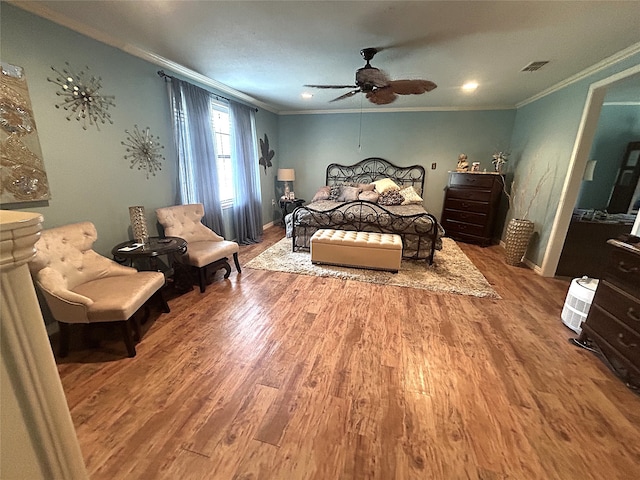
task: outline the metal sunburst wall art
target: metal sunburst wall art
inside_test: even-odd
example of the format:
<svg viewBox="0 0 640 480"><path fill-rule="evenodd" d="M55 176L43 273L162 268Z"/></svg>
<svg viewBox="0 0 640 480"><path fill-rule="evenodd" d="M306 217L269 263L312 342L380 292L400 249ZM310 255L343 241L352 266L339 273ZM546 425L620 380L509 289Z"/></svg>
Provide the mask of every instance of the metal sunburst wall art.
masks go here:
<svg viewBox="0 0 640 480"><path fill-rule="evenodd" d="M161 170L161 161L166 159L161 153L164 146L159 143L159 137L153 137L148 126L142 132L135 124L132 132L125 130L127 137L126 141L120 143L126 147L127 154L123 157L127 160L130 160L130 168L132 169L137 165L137 170L145 170L147 180L151 173L154 177L157 171Z"/></svg>
<svg viewBox="0 0 640 480"><path fill-rule="evenodd" d="M89 67L76 73L71 68L68 62L64 62L66 66L61 72L52 66L51 69L59 75L56 79L47 78L47 80L60 86L62 90L55 93L64 99L54 106L70 112L66 118L69 122L73 118L82 123L82 128L87 131L87 122L89 126L95 125L98 131L100 122L114 124L108 111L109 107L115 107L114 96L100 94L99 91L102 87L101 78L89 74Z"/></svg>

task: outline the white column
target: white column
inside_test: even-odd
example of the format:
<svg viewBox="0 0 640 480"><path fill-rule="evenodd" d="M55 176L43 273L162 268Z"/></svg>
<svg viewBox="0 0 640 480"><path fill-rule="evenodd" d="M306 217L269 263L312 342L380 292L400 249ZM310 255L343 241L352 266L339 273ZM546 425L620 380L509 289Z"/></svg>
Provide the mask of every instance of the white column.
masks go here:
<svg viewBox="0 0 640 480"><path fill-rule="evenodd" d="M0 236L1 330L0 334L1 348L1 381L2 417L0 460L0 478L61 479L75 480L88 478L76 435L27 264L35 254L34 244L39 238L43 219L40 214L0 210Z"/></svg>

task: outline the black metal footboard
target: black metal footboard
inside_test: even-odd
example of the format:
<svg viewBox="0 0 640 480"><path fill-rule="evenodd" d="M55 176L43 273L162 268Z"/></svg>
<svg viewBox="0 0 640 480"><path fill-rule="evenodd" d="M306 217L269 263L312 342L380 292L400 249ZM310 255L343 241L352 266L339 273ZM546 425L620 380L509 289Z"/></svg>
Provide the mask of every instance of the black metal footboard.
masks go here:
<svg viewBox="0 0 640 480"><path fill-rule="evenodd" d="M291 219L292 225L292 245L293 251L309 251L311 237L317 230L325 228L345 230L397 234L401 236L403 243L403 259L425 259L428 263L432 264L436 247L439 240L438 235L439 229L436 217L426 212L413 215L398 215L377 204L366 201L355 201L342 204L327 210L318 210L305 206L298 207L293 211Z"/></svg>

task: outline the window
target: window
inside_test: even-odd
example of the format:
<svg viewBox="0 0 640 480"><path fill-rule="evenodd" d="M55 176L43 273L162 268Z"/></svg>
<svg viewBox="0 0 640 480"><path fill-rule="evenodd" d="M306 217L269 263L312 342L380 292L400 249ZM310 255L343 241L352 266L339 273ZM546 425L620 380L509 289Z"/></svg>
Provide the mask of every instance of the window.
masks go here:
<svg viewBox="0 0 640 480"><path fill-rule="evenodd" d="M216 160L218 176L218 196L223 208L232 207L234 196L231 155L231 143L229 110L227 106L212 99L211 106L212 115L211 120L217 157Z"/></svg>

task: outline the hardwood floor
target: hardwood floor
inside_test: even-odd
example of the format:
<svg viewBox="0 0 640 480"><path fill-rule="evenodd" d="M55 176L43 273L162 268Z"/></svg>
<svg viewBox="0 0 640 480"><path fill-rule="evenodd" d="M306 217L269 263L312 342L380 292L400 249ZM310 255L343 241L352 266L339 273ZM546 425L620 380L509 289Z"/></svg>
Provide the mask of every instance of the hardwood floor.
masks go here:
<svg viewBox="0 0 640 480"><path fill-rule="evenodd" d="M220 273L203 295L197 290L169 298L171 314L152 313L134 359L129 359L118 333L104 332L101 348L75 349L59 363L59 371L91 479L382 479L637 479L640 462L640 397L628 390L594 355L567 342L574 334L559 320L569 281L542 278L527 269L506 266L500 246L485 248L459 244L503 298L495 300L244 268L243 273L222 281ZM282 228L267 229L264 243L240 249L241 265L284 236Z"/></svg>

